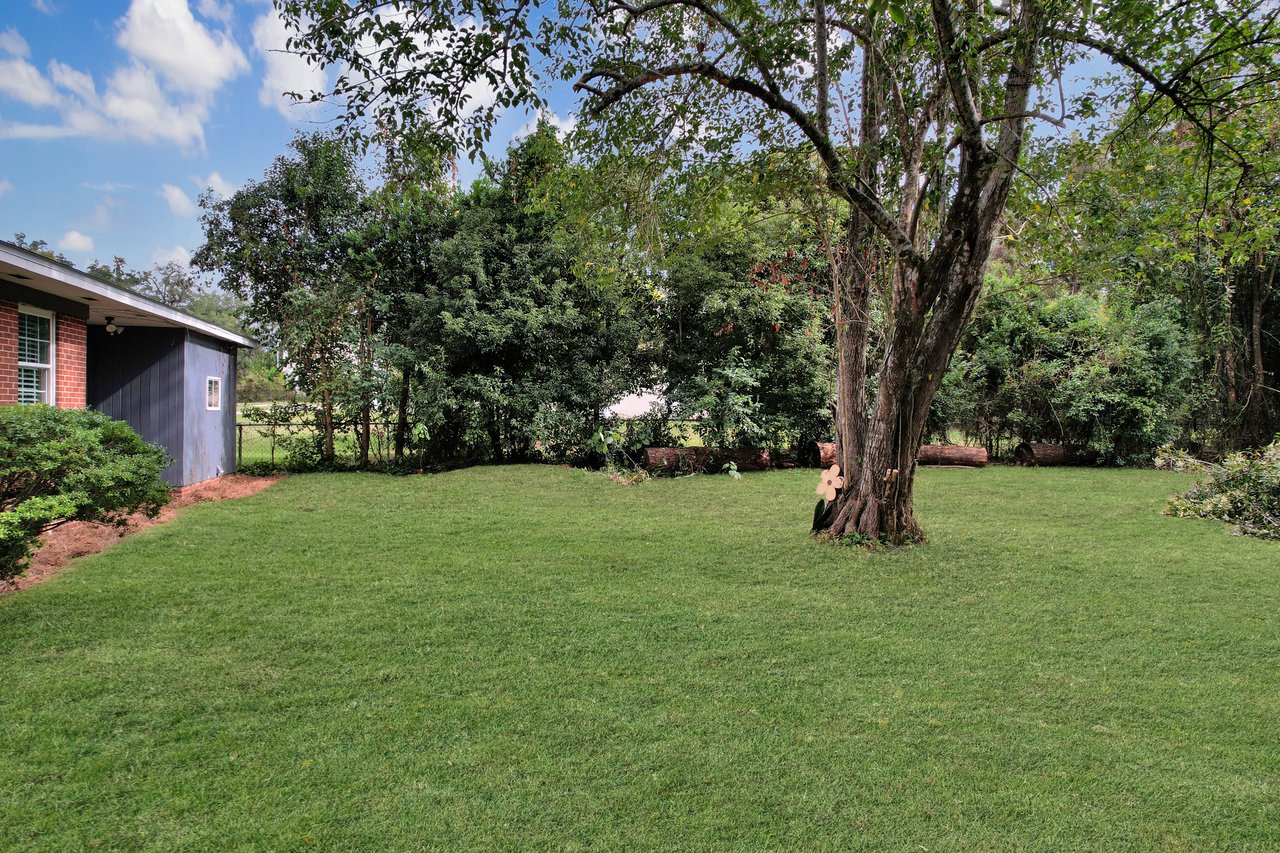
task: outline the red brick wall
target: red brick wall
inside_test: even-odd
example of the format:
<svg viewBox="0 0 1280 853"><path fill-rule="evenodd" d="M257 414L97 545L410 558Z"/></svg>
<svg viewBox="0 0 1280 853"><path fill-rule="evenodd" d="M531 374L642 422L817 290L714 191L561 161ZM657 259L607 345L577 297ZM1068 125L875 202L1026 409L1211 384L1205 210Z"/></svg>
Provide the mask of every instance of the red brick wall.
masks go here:
<svg viewBox="0 0 1280 853"><path fill-rule="evenodd" d="M18 326L17 303L0 300L0 405L13 404L17 402L17 346Z"/></svg>
<svg viewBox="0 0 1280 853"><path fill-rule="evenodd" d="M87 326L86 321L57 313L56 318L56 403L59 408L65 409L82 408L86 406L86 340Z"/></svg>
<svg viewBox="0 0 1280 853"><path fill-rule="evenodd" d="M55 332L56 363L55 368L56 404L63 409L82 408L86 405L86 321L57 313ZM17 403L17 362L18 306L13 302L0 300L0 405Z"/></svg>

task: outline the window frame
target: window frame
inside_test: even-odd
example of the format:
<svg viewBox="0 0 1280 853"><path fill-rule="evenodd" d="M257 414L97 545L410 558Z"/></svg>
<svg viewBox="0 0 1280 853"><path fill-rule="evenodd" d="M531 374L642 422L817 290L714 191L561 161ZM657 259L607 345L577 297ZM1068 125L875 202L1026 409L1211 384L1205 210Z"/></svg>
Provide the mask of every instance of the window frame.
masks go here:
<svg viewBox="0 0 1280 853"><path fill-rule="evenodd" d="M222 377L218 376L206 376L205 397L206 411L222 411ZM216 405L210 405L212 385L212 383L216 383L217 395Z"/></svg>
<svg viewBox="0 0 1280 853"><path fill-rule="evenodd" d="M57 320L55 312L21 303L17 306L19 315L25 314L49 320L49 344L48 363L30 362L21 360L21 317L18 323L18 333L15 343L20 351L17 366L20 372L22 368L46 371L47 377L47 389L44 400L34 403L26 402L22 405L37 405L41 403L52 406L56 405L57 399Z"/></svg>

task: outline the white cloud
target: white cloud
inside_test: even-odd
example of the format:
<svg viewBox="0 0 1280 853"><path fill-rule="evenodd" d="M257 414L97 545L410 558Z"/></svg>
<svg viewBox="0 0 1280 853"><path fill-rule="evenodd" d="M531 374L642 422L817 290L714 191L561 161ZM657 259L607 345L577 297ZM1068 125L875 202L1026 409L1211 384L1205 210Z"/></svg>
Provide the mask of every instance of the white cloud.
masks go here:
<svg viewBox="0 0 1280 853"><path fill-rule="evenodd" d="M231 23L234 11L231 2L221 3L216 0L199 0L198 8L200 15L208 19L217 21L225 26Z"/></svg>
<svg viewBox="0 0 1280 853"><path fill-rule="evenodd" d="M172 184L165 183L157 193L160 197L164 198L173 214L186 218L195 216L197 209L196 205L182 189Z"/></svg>
<svg viewBox="0 0 1280 853"><path fill-rule="evenodd" d="M108 90L102 104L102 111L121 132L144 141L170 141L184 147L203 147L203 125L208 116L209 108L205 102L198 100L171 102L162 90L155 76L148 68L136 64L116 70L108 84Z"/></svg>
<svg viewBox="0 0 1280 853"><path fill-rule="evenodd" d="M219 172L215 170L207 178L202 180L198 178L193 181L202 192L206 189L212 190L214 194L223 198L229 198L235 194L237 187L221 176Z"/></svg>
<svg viewBox="0 0 1280 853"><path fill-rule="evenodd" d="M60 125L48 125L24 123L0 125L0 139L14 139L47 140L63 138L82 135L80 131L72 127Z"/></svg>
<svg viewBox="0 0 1280 853"><path fill-rule="evenodd" d="M308 64L302 57L286 51L286 41L289 31L273 9L256 19L252 28L254 47L262 57L265 67L263 82L259 92L259 102L264 106L276 109L287 119L296 120L315 105L298 103L283 93L295 92L305 96L314 91L324 91L328 88L327 75L319 66Z"/></svg>
<svg viewBox="0 0 1280 853"><path fill-rule="evenodd" d="M544 118L550 122L557 132L558 136L562 139L574 130L577 125L577 117L571 116L563 119L553 112L545 112L530 119L513 134L513 139L520 139L531 135L536 129L540 119Z"/></svg>
<svg viewBox="0 0 1280 853"><path fill-rule="evenodd" d="M45 14L52 15L56 13L56 9L55 8L50 0L32 0L31 4L33 8Z"/></svg>
<svg viewBox="0 0 1280 853"><path fill-rule="evenodd" d="M93 239L89 236L75 230L71 230L65 233L57 245L57 248L63 251L76 252L88 252L92 251L94 246Z"/></svg>
<svg viewBox="0 0 1280 853"><path fill-rule="evenodd" d="M249 67L244 55L228 33L213 34L192 15L186 0L133 0L116 42L133 57L157 72L176 90L193 95L208 96Z"/></svg>
<svg viewBox="0 0 1280 853"><path fill-rule="evenodd" d="M109 181L100 183L88 182L83 182L82 186L88 189L109 193L128 189L132 189L132 185L125 183Z"/></svg>
<svg viewBox="0 0 1280 853"><path fill-rule="evenodd" d="M112 206L105 203L100 203L95 206L87 219L88 223L99 228L107 228L113 224Z"/></svg>
<svg viewBox="0 0 1280 853"><path fill-rule="evenodd" d="M37 107L45 107L57 105L60 99L55 87L39 70L24 59L0 60L0 92L29 105Z"/></svg>
<svg viewBox="0 0 1280 853"><path fill-rule="evenodd" d="M194 17L186 0L132 0L127 15L119 21L118 43L128 54L128 60L113 70L101 95L91 75L56 60L50 62L47 76L21 58L0 60L0 94L33 106L57 110L59 120L18 124L0 122L0 138L48 139L75 136L137 139L148 142L171 142L185 149L203 149L205 128L216 92L248 67L247 60L228 32L213 33ZM209 14L220 13L213 5L204 7Z"/></svg>
<svg viewBox="0 0 1280 853"><path fill-rule="evenodd" d="M9 179L0 179L0 198L14 190L14 184Z"/></svg>
<svg viewBox="0 0 1280 853"><path fill-rule="evenodd" d="M180 245L165 247L158 247L153 253L151 257L151 262L153 266L161 265L172 262L185 266L189 264L191 255L189 251L184 247Z"/></svg>
<svg viewBox="0 0 1280 853"><path fill-rule="evenodd" d="M91 75L73 68L54 59L49 65L50 77L54 85L69 92L88 103L96 103L98 99L95 85Z"/></svg>
<svg viewBox="0 0 1280 853"><path fill-rule="evenodd" d="M12 26L0 33L0 51L15 57L26 58L30 57L30 47L18 31Z"/></svg>

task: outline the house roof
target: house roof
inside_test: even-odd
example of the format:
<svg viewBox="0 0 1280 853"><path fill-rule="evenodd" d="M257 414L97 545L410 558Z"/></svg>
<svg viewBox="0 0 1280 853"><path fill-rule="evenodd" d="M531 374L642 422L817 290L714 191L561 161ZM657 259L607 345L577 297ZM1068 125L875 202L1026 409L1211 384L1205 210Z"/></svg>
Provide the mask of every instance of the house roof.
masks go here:
<svg viewBox="0 0 1280 853"><path fill-rule="evenodd" d="M59 262L4 241L0 241L0 281L42 292L86 306L89 325L106 325L109 316L121 327L135 326L184 328L241 347L254 348L258 345L250 338L123 288L113 285L64 263Z"/></svg>

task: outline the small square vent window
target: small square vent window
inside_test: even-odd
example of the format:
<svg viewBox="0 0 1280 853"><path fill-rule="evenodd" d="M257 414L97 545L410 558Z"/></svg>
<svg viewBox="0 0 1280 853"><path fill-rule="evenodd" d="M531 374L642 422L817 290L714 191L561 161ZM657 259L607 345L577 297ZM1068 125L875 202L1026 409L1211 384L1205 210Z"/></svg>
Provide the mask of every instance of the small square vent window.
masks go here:
<svg viewBox="0 0 1280 853"><path fill-rule="evenodd" d="M221 379L217 377L208 377L206 387L206 409L210 411L217 411L221 410Z"/></svg>

